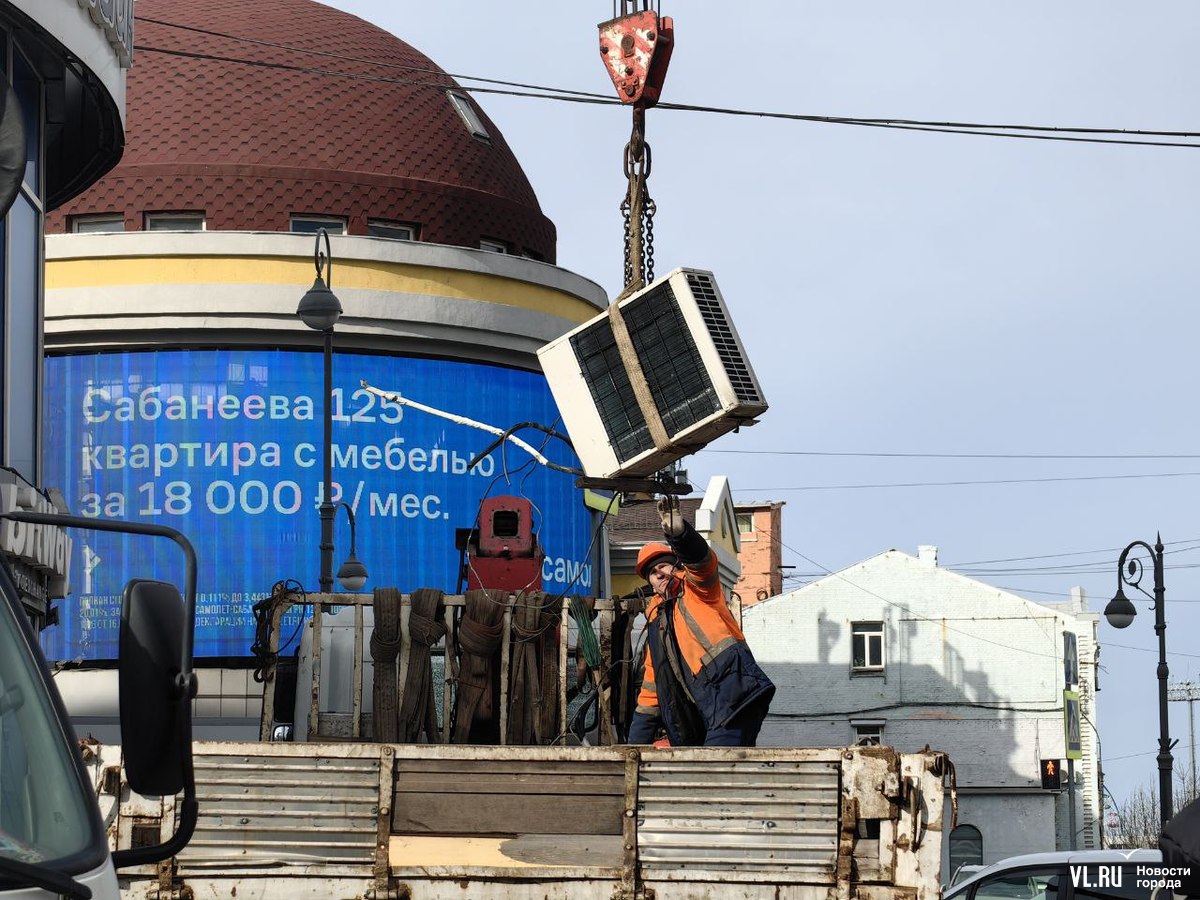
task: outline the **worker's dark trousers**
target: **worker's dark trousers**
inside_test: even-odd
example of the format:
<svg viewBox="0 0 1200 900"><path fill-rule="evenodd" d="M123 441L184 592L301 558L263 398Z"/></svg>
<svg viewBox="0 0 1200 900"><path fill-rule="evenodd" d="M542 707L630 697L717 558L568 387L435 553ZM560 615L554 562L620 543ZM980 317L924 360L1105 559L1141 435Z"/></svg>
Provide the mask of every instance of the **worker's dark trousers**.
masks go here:
<svg viewBox="0 0 1200 900"><path fill-rule="evenodd" d="M751 747L755 746L757 737L768 710L771 698L767 696L750 704L722 727L709 729L704 742L704 746L732 746Z"/></svg>

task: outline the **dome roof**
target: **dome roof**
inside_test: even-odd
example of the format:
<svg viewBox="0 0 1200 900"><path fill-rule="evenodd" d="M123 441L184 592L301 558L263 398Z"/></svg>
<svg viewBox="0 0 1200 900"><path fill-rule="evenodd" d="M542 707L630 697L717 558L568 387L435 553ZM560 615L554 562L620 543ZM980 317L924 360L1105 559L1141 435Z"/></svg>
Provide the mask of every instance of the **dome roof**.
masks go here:
<svg viewBox="0 0 1200 900"><path fill-rule="evenodd" d="M421 241L471 247L486 239L505 244L510 252L554 262L555 226L542 213L533 190L500 132L472 100L466 101L487 134L475 135L449 94L457 83L431 60L391 34L349 14L306 0L137 0L137 48L127 84L126 150L120 163L90 189L47 216L47 233L71 231L71 217L96 214L123 215L127 230L143 229L147 213L203 213L208 230L288 231L292 215L344 218L350 234L367 234L368 219L415 225Z"/></svg>

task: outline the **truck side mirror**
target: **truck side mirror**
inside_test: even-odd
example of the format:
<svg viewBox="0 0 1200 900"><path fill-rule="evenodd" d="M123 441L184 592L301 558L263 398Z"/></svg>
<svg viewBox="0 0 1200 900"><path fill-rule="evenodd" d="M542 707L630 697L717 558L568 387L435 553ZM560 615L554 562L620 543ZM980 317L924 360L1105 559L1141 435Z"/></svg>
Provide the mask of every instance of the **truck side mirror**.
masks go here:
<svg viewBox="0 0 1200 900"><path fill-rule="evenodd" d="M190 691L180 676L185 607L181 593L172 583L136 578L126 585L122 602L119 644L119 684L121 737L128 784L136 793L154 796L173 796L183 789L190 756Z"/></svg>
<svg viewBox="0 0 1200 900"><path fill-rule="evenodd" d="M28 523L167 538L178 544L186 559L184 596L172 585L157 581L135 579L127 585L123 598L119 650L120 719L127 780L134 791L152 796L173 796L182 791L175 834L163 843L114 851L112 858L115 868L152 864L176 855L190 840L199 817L192 761L191 730L191 704L197 685L193 664L197 563L194 549L182 532L159 524L87 518L63 514L13 510L1 517Z"/></svg>

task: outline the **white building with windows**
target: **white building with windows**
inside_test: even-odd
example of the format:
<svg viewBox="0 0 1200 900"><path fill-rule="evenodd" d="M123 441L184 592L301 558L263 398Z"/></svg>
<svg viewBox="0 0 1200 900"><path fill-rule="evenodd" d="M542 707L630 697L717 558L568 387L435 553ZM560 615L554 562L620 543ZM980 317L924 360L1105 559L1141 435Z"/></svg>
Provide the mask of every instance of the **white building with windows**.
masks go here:
<svg viewBox="0 0 1200 900"><path fill-rule="evenodd" d="M948 753L956 769L959 800L957 827L944 831L945 880L962 863L990 863L1016 854L1070 848L1068 792L1042 789L1040 760L1066 760L1063 693L1069 679L1081 697L1080 759L1074 763L1077 847L1100 848L1102 825L1094 706L1098 614L1088 612L1081 591L1061 605L1035 602L938 567L936 547L923 546L916 557L892 550L745 610L743 626L755 656L779 688L758 743L768 746L839 746L859 742L888 744L906 752L928 746Z"/></svg>

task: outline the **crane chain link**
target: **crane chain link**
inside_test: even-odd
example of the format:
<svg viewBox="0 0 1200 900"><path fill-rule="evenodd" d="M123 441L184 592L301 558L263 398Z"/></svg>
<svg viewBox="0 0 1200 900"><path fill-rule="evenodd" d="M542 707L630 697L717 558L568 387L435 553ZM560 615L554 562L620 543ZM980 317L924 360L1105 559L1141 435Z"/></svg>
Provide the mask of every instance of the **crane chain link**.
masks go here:
<svg viewBox="0 0 1200 900"><path fill-rule="evenodd" d="M654 256L653 219L656 212L656 205L646 189L643 202L644 218L643 234L644 242L643 246L644 284L650 284L654 279Z"/></svg>
<svg viewBox="0 0 1200 900"><path fill-rule="evenodd" d="M649 193L647 182L652 166L652 154L650 146L644 139L644 110L635 107L633 127L630 140L625 147L624 171L628 184L627 193L620 207L623 216L625 257L624 262L625 287L629 287L640 280L644 285L653 281L654 261L653 222L657 207Z"/></svg>
<svg viewBox="0 0 1200 900"><path fill-rule="evenodd" d="M631 205L628 191L620 206L623 218L624 273L624 286L627 288L634 283L632 245Z"/></svg>

